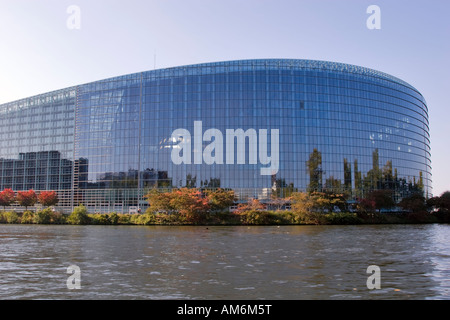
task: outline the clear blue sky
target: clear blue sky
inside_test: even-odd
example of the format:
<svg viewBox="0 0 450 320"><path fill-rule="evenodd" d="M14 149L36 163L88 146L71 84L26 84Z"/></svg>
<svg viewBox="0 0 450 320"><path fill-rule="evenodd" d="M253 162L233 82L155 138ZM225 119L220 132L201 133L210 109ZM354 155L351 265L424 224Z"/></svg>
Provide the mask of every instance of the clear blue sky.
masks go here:
<svg viewBox="0 0 450 320"><path fill-rule="evenodd" d="M156 67L160 68L214 61L261 58L286 58L328 60L364 66L382 71L403 79L418 89L427 100L430 116L434 194L439 195L450 188L450 108L449 104L450 76L450 1L444 0L201 0L0 0L0 103L6 102L70 86L125 74L154 69L156 56ZM369 5L378 5L381 10L381 30L369 30L366 26L367 15L366 10ZM66 11L71 4L80 7L80 29L69 29L66 24L70 16Z"/></svg>

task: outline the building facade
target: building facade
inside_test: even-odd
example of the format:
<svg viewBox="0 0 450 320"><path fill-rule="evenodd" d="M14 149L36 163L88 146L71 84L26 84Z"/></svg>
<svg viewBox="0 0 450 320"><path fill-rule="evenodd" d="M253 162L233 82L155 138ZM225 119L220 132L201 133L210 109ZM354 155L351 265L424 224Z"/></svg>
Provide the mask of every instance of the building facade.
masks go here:
<svg viewBox="0 0 450 320"><path fill-rule="evenodd" d="M142 72L76 86L0 105L0 189L27 190L56 190L60 196L59 208L69 211L81 202L92 211L105 212L112 211L127 212L130 206L145 206L144 195L152 188L170 189L175 187L232 188L243 202L249 198L267 199L289 195L293 191L329 191L346 193L351 198L356 199L375 189L391 189L398 200L415 192L431 197L431 162L428 111L424 98L413 86L390 75L362 67L332 62L304 60L245 60L194 65Z"/></svg>

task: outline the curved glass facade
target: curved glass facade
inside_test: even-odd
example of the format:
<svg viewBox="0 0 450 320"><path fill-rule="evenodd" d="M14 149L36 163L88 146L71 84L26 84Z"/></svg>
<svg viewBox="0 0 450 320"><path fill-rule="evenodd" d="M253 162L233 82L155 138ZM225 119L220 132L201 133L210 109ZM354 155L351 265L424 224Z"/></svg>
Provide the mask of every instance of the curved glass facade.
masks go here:
<svg viewBox="0 0 450 320"><path fill-rule="evenodd" d="M274 196L284 196L295 190L327 190L346 193L355 199L374 189L393 189L398 199L421 190L425 196L431 196L431 161L427 106L423 97L416 89L403 81L375 70L339 63L304 60L246 60L193 65L138 73L90 83L6 104L0 106L1 121L0 188L47 190L52 189L63 190L67 196L66 206L81 202L98 211L117 210L126 211L128 206L144 205L142 197L149 188L189 187L208 188L233 188L242 200L252 197L267 199ZM18 166L24 166L21 174Z"/></svg>

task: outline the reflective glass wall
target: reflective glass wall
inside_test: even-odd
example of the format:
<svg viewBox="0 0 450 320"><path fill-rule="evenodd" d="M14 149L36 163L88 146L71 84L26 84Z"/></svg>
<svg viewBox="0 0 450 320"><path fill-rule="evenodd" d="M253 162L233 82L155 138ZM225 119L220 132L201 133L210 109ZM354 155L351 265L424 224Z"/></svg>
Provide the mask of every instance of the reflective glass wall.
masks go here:
<svg viewBox="0 0 450 320"><path fill-rule="evenodd" d="M431 162L427 107L420 93L404 81L374 70L338 63L303 60L247 60L188 66L144 72L77 86L72 109L75 119L66 127L73 130L73 144L54 150L71 153L69 160L73 162L73 197L75 203L83 203L97 211L126 211L129 206L145 205L142 197L149 188L195 187L200 188L233 188L242 200L252 197L267 199L273 196L284 196L295 190L327 190L346 193L355 198L375 189L392 189L398 199L418 191L431 196ZM18 154L35 150L27 145L17 150L8 148L5 159L18 159ZM15 118L13 111L8 117Z"/></svg>
<svg viewBox="0 0 450 320"><path fill-rule="evenodd" d="M50 190L59 190L60 205L68 207L72 206L73 166L75 116L76 88L69 88L5 104L0 105L0 190L10 188L16 191L33 189L37 191Z"/></svg>

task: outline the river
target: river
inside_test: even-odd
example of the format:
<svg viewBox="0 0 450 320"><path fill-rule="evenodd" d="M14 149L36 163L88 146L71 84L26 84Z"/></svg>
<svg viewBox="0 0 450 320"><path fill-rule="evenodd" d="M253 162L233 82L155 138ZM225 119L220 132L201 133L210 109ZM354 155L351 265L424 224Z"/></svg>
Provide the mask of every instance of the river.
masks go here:
<svg viewBox="0 0 450 320"><path fill-rule="evenodd" d="M294 226L112 226L0 225L0 299L209 299L213 300L260 299L283 300L328 299L362 300L371 299L450 299L450 225L429 224L425 225ZM381 288L368 289L368 277L375 277ZM379 266L379 272L368 273L368 266ZM79 273L72 274L73 266L79 267Z"/></svg>

